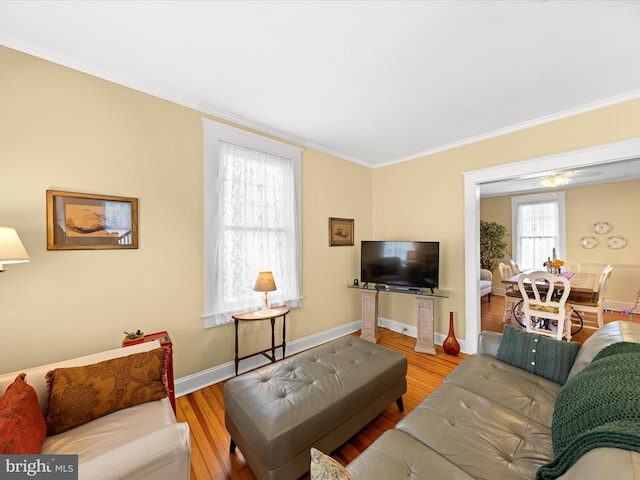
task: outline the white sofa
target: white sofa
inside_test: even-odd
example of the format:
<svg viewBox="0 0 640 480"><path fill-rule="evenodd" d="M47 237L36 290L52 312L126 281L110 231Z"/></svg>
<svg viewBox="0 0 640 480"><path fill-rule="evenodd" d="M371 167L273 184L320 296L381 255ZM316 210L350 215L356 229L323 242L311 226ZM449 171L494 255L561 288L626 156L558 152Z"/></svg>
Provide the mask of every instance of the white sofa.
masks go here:
<svg viewBox="0 0 640 480"><path fill-rule="evenodd" d="M47 436L42 450L42 454L78 454L78 471L80 480L117 479L135 480L154 479L188 480L190 475L190 431L187 423L178 423L169 399L164 398L119 410L56 435ZM20 373L26 373L26 382L36 390L41 410L45 413L47 398L46 374L55 368L81 366L151 350L160 347L158 340L123 348L119 348L86 356L0 375L0 394L4 392Z"/></svg>
<svg viewBox="0 0 640 480"><path fill-rule="evenodd" d="M484 296L488 296L488 302L490 303L491 296L492 290L492 271L485 269L480 269L480 283L479 287L480 291L480 299Z"/></svg>

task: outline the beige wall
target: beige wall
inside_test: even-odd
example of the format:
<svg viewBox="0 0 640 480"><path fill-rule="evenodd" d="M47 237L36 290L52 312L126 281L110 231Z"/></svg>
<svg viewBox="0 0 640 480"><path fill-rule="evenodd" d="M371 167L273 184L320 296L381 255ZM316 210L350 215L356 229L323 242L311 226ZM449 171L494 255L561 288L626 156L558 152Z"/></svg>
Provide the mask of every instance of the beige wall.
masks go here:
<svg viewBox="0 0 640 480"><path fill-rule="evenodd" d="M457 338L464 338L466 331L464 289L464 239L463 172L631 138L640 137L640 99L627 102L456 148L403 163L375 169L373 181L373 231L375 239L416 238L422 240L441 240L443 255L441 259L441 288L452 291L449 300L436 300L436 332L447 334L449 311L454 311ZM412 298L395 299L393 304L382 308L383 315L396 320L415 325L415 306Z"/></svg>
<svg viewBox="0 0 640 480"><path fill-rule="evenodd" d="M180 378L233 360L233 326L203 329L203 132L201 113L0 46L0 159L3 179L0 191L0 224L16 227L31 257L31 263L10 266L0 277L0 318L4 343L0 353L0 372L13 370L119 346L124 330L169 331L174 341L176 376ZM349 247L328 247L328 216L355 218L356 240L371 233L371 169L306 148L303 154L303 283L304 307L288 316L287 337L289 342L360 318L359 305L345 286L353 277L356 249ZM46 251L46 189L139 197L139 250ZM265 322L248 327L241 345L245 353L269 340Z"/></svg>
<svg viewBox="0 0 640 480"><path fill-rule="evenodd" d="M0 371L9 371L118 346L125 330L140 328L147 332L169 330L174 341L177 378L229 362L233 354L233 327L202 328L203 291L203 145L201 113L0 46L0 160L4 179L0 191L0 224L16 226L31 256L31 263L11 266L0 277L0 319L4 341L0 354ZM446 333L449 310L455 312L458 338L464 338L464 268L463 179L461 172L640 135L640 101L635 101L414 160L373 170L308 148L303 152L303 308L288 316L288 342L360 319L360 299L357 292L344 287L358 276L360 239L406 239L439 240L442 246L441 286L451 291L451 298L436 301L436 332ZM136 197L140 200L140 249L124 251L46 251L45 190L52 189ZM328 217L355 218L355 247L328 247ZM415 325L415 303L410 295L387 295L392 300L381 305L384 317ZM244 347L248 350L266 341L265 327L257 324L246 332Z"/></svg>
<svg viewBox="0 0 640 480"><path fill-rule="evenodd" d="M632 220L636 215L637 206L640 202L640 181L637 180L570 188L566 189L566 197L567 259L582 264L582 271L595 273L597 279L608 262L615 266L607 294L608 305L617 306L626 310L635 305L636 295L640 287L640 225ZM480 214L482 220L495 221L503 225L512 233L511 214L511 196L499 196L482 199ZM627 247L620 249L607 248L606 239L613 234L627 238ZM612 232L605 235L597 235L592 228L594 223L605 220L613 226ZM586 236L593 236L599 240L599 245L592 249L582 248L580 240ZM497 270L494 274L494 288L502 288Z"/></svg>

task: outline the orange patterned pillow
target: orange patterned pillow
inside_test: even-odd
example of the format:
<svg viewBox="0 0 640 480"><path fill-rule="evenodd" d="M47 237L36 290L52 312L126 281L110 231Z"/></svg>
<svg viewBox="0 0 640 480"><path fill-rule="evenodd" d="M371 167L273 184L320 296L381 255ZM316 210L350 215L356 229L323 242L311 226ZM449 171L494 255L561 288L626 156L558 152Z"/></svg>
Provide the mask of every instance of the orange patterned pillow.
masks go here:
<svg viewBox="0 0 640 480"><path fill-rule="evenodd" d="M0 399L0 454L40 454L46 436L46 425L40 408L35 390L24 381L26 374L22 373L16 377L15 381L7 388L4 394Z"/></svg>
<svg viewBox="0 0 640 480"><path fill-rule="evenodd" d="M166 397L162 379L166 349L161 347L153 350L112 359L94 364L76 367L54 369L47 374L47 382L49 390L49 403L46 417L47 431L49 435L58 434L118 410Z"/></svg>

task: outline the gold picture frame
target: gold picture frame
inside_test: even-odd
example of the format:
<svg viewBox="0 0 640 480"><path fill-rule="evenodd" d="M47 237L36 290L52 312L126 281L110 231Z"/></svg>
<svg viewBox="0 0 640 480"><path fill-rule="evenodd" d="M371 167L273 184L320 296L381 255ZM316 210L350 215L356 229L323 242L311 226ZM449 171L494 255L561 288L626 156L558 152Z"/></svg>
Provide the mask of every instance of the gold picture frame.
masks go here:
<svg viewBox="0 0 640 480"><path fill-rule="evenodd" d="M138 198L46 190L47 218L47 250L121 249L138 249Z"/></svg>
<svg viewBox="0 0 640 480"><path fill-rule="evenodd" d="M329 246L354 246L354 220L352 219L329 217Z"/></svg>

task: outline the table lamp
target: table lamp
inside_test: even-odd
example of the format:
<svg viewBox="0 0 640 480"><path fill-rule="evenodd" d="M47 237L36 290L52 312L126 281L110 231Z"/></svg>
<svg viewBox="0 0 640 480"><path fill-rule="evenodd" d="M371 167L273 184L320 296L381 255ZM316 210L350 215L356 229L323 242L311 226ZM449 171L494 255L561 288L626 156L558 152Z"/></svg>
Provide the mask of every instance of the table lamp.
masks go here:
<svg viewBox="0 0 640 480"><path fill-rule="evenodd" d="M15 229L11 227L0 226L0 272L4 271L4 264L22 263L31 261L28 254L21 241Z"/></svg>
<svg viewBox="0 0 640 480"><path fill-rule="evenodd" d="M271 271L264 271L259 273L254 287L254 291L264 292L263 299L264 305L263 309L255 313L263 315L268 315L274 312L269 307L269 293L267 292L275 291L277 288Z"/></svg>

